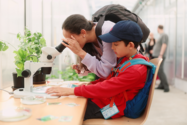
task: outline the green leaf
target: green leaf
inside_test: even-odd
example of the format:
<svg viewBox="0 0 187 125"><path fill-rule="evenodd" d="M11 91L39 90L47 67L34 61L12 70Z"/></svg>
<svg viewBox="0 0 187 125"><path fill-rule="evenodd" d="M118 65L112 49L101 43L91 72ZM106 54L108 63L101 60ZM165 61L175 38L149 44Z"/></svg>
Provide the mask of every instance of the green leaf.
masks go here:
<svg viewBox="0 0 187 125"><path fill-rule="evenodd" d="M26 43L27 40L25 36L23 39L23 41Z"/></svg>
<svg viewBox="0 0 187 125"><path fill-rule="evenodd" d="M33 40L31 38L27 38L28 42L31 42Z"/></svg>
<svg viewBox="0 0 187 125"><path fill-rule="evenodd" d="M51 78L57 78L57 76L53 75L51 75Z"/></svg>
<svg viewBox="0 0 187 125"><path fill-rule="evenodd" d="M80 79L84 77L83 76L79 76Z"/></svg>
<svg viewBox="0 0 187 125"><path fill-rule="evenodd" d="M3 47L2 43L0 43L0 51L2 51Z"/></svg>
<svg viewBox="0 0 187 125"><path fill-rule="evenodd" d="M31 48L29 47L26 49L28 49L30 54L33 54L34 52L35 51Z"/></svg>
<svg viewBox="0 0 187 125"><path fill-rule="evenodd" d="M39 44L39 40L37 39L36 38L34 42L37 46Z"/></svg>
<svg viewBox="0 0 187 125"><path fill-rule="evenodd" d="M5 42L0 41L0 51L5 51L9 48L8 47Z"/></svg>
<svg viewBox="0 0 187 125"><path fill-rule="evenodd" d="M20 70L24 70L24 63L20 62L17 61L15 64Z"/></svg>
<svg viewBox="0 0 187 125"><path fill-rule="evenodd" d="M38 32L38 36L41 37L42 37L42 34Z"/></svg>
<svg viewBox="0 0 187 125"><path fill-rule="evenodd" d="M22 76L21 74L23 70L18 69L16 68L17 73L17 77Z"/></svg>
<svg viewBox="0 0 187 125"><path fill-rule="evenodd" d="M26 31L27 37L31 36L31 34L30 30L27 29Z"/></svg>
<svg viewBox="0 0 187 125"><path fill-rule="evenodd" d="M29 55L28 52L21 49L20 49L16 52L15 50L14 53L16 54L15 59L19 61L22 61L24 63L27 56Z"/></svg>
<svg viewBox="0 0 187 125"><path fill-rule="evenodd" d="M34 42L36 40L35 37L32 37L32 42Z"/></svg>
<svg viewBox="0 0 187 125"><path fill-rule="evenodd" d="M74 74L71 72L69 72L68 75L71 76Z"/></svg>
<svg viewBox="0 0 187 125"><path fill-rule="evenodd" d="M47 80L51 77L48 76L46 76L45 80Z"/></svg>
<svg viewBox="0 0 187 125"><path fill-rule="evenodd" d="M21 40L21 34L19 32L17 35L17 39Z"/></svg>
<svg viewBox="0 0 187 125"><path fill-rule="evenodd" d="M62 71L58 71L58 74L62 75L64 73Z"/></svg>
<svg viewBox="0 0 187 125"><path fill-rule="evenodd" d="M32 61L35 62L39 61L38 60L37 57L32 57Z"/></svg>
<svg viewBox="0 0 187 125"><path fill-rule="evenodd" d="M40 39L40 43L42 46L42 47L46 46L46 41L43 37L41 38Z"/></svg>
<svg viewBox="0 0 187 125"><path fill-rule="evenodd" d="M32 49L37 47L37 45L32 45L31 47Z"/></svg>
<svg viewBox="0 0 187 125"><path fill-rule="evenodd" d="M3 47L2 50L2 51L6 51L9 47L7 45Z"/></svg>
<svg viewBox="0 0 187 125"><path fill-rule="evenodd" d="M13 51L13 54L14 52L17 56L18 51Z"/></svg>

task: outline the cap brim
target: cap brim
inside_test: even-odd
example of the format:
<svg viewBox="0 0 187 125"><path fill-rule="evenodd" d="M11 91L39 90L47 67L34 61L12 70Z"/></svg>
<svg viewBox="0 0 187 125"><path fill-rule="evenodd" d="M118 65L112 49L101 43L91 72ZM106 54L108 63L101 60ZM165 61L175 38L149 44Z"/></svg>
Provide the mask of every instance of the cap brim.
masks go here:
<svg viewBox="0 0 187 125"><path fill-rule="evenodd" d="M103 41L108 43L117 42L115 41L120 41L121 39L116 37L109 33L106 34L102 35L99 36L99 38Z"/></svg>

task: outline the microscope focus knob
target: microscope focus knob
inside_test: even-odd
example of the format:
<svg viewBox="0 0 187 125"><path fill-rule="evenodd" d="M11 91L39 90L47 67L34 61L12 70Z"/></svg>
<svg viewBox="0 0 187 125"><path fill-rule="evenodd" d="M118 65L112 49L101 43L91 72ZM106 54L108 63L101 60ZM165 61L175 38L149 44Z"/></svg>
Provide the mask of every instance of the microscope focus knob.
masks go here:
<svg viewBox="0 0 187 125"><path fill-rule="evenodd" d="M25 78L29 77L31 75L31 71L27 69L23 71L22 72L22 76Z"/></svg>
<svg viewBox="0 0 187 125"><path fill-rule="evenodd" d="M47 55L47 59L50 60L52 59L52 56L51 55Z"/></svg>

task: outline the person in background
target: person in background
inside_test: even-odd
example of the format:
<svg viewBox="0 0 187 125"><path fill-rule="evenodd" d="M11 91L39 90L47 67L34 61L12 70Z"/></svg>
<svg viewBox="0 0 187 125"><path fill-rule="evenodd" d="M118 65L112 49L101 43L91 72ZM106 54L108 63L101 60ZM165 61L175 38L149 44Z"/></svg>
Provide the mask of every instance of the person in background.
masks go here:
<svg viewBox="0 0 187 125"><path fill-rule="evenodd" d="M153 48L156 42L154 38L154 37L153 33L150 33L149 38L149 42L147 46L147 52L149 56L149 60L150 59L154 58L152 56L153 52Z"/></svg>
<svg viewBox="0 0 187 125"><path fill-rule="evenodd" d="M159 25L157 31L158 29L158 34L159 32L160 36L157 41L153 49L153 58L163 58L163 60L161 64L158 72L158 77L159 75L160 81L161 81L159 85L156 89L161 89L165 91L163 92L169 92L169 87L168 82L166 76L164 72L164 64L166 57L166 52L168 44L168 35L164 33L164 27L161 25Z"/></svg>

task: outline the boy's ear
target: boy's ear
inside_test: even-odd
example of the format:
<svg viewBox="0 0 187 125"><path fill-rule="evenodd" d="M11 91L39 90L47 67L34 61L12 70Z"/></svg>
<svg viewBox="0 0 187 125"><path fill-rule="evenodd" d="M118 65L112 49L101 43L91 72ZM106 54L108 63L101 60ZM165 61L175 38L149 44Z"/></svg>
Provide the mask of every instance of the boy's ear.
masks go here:
<svg viewBox="0 0 187 125"><path fill-rule="evenodd" d="M133 42L129 42L129 47L133 49L134 47L135 46Z"/></svg>

